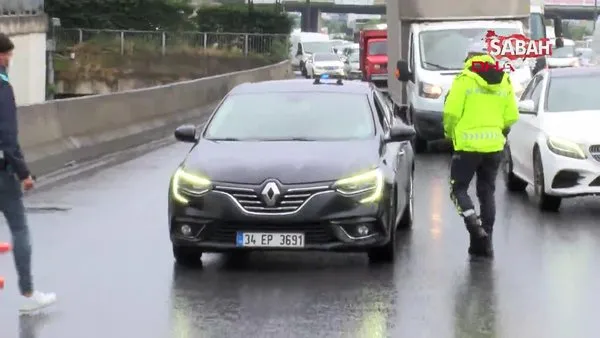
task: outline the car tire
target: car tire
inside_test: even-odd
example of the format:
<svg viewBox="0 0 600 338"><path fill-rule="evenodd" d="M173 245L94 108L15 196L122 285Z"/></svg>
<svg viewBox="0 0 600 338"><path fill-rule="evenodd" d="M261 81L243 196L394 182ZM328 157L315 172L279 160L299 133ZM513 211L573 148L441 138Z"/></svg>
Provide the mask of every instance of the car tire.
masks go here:
<svg viewBox="0 0 600 338"><path fill-rule="evenodd" d="M201 259L202 253L197 250L192 248L173 245L173 253L175 260L178 265L189 267L197 267L201 265Z"/></svg>
<svg viewBox="0 0 600 338"><path fill-rule="evenodd" d="M541 211L557 212L560 207L562 199L561 197L553 196L546 194L545 191L544 175L543 166L540 153L538 149L535 149L533 157L534 177L534 190L535 200L538 207Z"/></svg>
<svg viewBox="0 0 600 338"><path fill-rule="evenodd" d="M397 229L407 230L412 228L414 221L414 173L411 173L409 180L409 188L407 193L407 197L408 201L404 209L402 217L397 225Z"/></svg>
<svg viewBox="0 0 600 338"><path fill-rule="evenodd" d="M524 192L528 184L528 183L516 176L513 172L513 165L511 153L509 147L506 147L503 153L503 162L502 164L503 176L507 190L514 192Z"/></svg>
<svg viewBox="0 0 600 338"><path fill-rule="evenodd" d="M388 218L391 233L390 238L388 242L382 246L372 248L368 250L368 254L369 262L373 264L386 263L390 263L394 262L396 255L396 230L397 226L396 221L396 201L390 207L390 213L392 213L392 216ZM394 192L392 196L396 196Z"/></svg>

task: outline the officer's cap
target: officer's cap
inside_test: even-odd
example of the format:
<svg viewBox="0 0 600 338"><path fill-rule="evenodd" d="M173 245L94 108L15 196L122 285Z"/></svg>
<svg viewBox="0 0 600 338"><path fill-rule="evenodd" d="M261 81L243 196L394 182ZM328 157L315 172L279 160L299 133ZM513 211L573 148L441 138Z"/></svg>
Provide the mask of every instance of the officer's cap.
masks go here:
<svg viewBox="0 0 600 338"><path fill-rule="evenodd" d="M14 45L10 38L5 34L1 33L0 34L0 53L7 53L13 50L14 49Z"/></svg>

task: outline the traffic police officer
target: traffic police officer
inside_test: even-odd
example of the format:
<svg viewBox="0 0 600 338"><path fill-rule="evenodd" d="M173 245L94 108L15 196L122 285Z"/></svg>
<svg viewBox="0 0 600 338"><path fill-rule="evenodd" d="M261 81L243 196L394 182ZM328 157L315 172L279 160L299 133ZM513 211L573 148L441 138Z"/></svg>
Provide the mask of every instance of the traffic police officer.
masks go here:
<svg viewBox="0 0 600 338"><path fill-rule="evenodd" d="M480 67L482 62L495 65L495 59L487 54L485 44L477 42L470 46L463 71L456 77L446 98L443 115L443 120L445 136L452 140L454 153L451 161L450 176L451 197L459 213L463 218L471 239L468 251L470 255L493 257L492 234L495 219L495 182L506 140L505 137L510 126L518 120L518 111L515 95L508 74L501 70L496 70L494 66L488 67ZM476 176L476 191L480 204L480 218L476 213L473 202L468 194L468 188L474 176Z"/></svg>
<svg viewBox="0 0 600 338"><path fill-rule="evenodd" d="M18 140L18 130L17 109L13 89L10 83L7 71L15 46L7 35L0 33L0 210L6 219L12 236L14 260L18 274L20 291L24 299L24 303L20 309L20 313L28 313L52 304L56 301L56 295L52 293L42 293L34 289L31 271L31 248L29 230L26 218L22 190L29 190L33 188L34 182L23 156Z"/></svg>

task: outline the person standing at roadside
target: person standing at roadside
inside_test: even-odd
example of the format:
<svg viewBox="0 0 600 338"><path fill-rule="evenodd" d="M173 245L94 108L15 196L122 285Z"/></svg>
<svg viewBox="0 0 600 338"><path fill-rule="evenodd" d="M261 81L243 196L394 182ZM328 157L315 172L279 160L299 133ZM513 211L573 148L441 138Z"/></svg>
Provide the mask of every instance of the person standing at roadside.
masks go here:
<svg viewBox="0 0 600 338"><path fill-rule="evenodd" d="M468 49L464 69L455 79L445 101L443 116L444 131L447 138L452 140L454 153L451 160L450 177L450 195L470 234L470 246L468 251L472 256L493 257L492 234L496 214L495 197L495 182L509 130L519 117L515 94L508 74L501 70L495 69L495 59L488 55L484 43L475 43ZM469 184L476 175L476 191L480 204L480 217L476 211L468 192ZM486 63L491 65L487 69L481 65Z"/></svg>
<svg viewBox="0 0 600 338"><path fill-rule="evenodd" d="M0 210L3 214L8 224L12 236L14 259L19 281L19 287L21 294L26 300L20 309L20 313L28 313L48 306L56 302L56 295L52 293L45 293L34 290L33 281L31 270L31 247L30 238L23 200L23 191L32 190L34 182L23 156L18 139L18 130L17 109L13 89L9 80L8 68L13 55L14 45L7 35L0 33Z"/></svg>

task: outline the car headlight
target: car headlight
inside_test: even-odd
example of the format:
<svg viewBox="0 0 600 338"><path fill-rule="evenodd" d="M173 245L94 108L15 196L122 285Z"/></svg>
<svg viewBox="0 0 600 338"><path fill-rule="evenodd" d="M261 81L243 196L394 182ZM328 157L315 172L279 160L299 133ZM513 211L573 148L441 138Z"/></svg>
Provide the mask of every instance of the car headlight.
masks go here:
<svg viewBox="0 0 600 338"><path fill-rule="evenodd" d="M560 138L554 137L548 137L547 142L548 148L554 153L558 155L576 159L586 159L587 157L582 147L578 144L574 142Z"/></svg>
<svg viewBox="0 0 600 338"><path fill-rule="evenodd" d="M419 87L420 96L427 98L435 99L439 98L442 94L443 91L441 86L436 85L423 82L420 82Z"/></svg>
<svg viewBox="0 0 600 338"><path fill-rule="evenodd" d="M174 198L178 201L184 204L189 203L189 199L183 195L198 197L207 193L212 187L212 182L206 178L184 171L184 169L179 167L173 176L172 183L172 193Z"/></svg>
<svg viewBox="0 0 600 338"><path fill-rule="evenodd" d="M383 174L380 169L375 169L370 171L339 180L335 182L334 187L337 192L345 196L355 196L364 194L368 194L359 201L362 203L368 203L377 202L382 196L384 180L383 178Z"/></svg>

